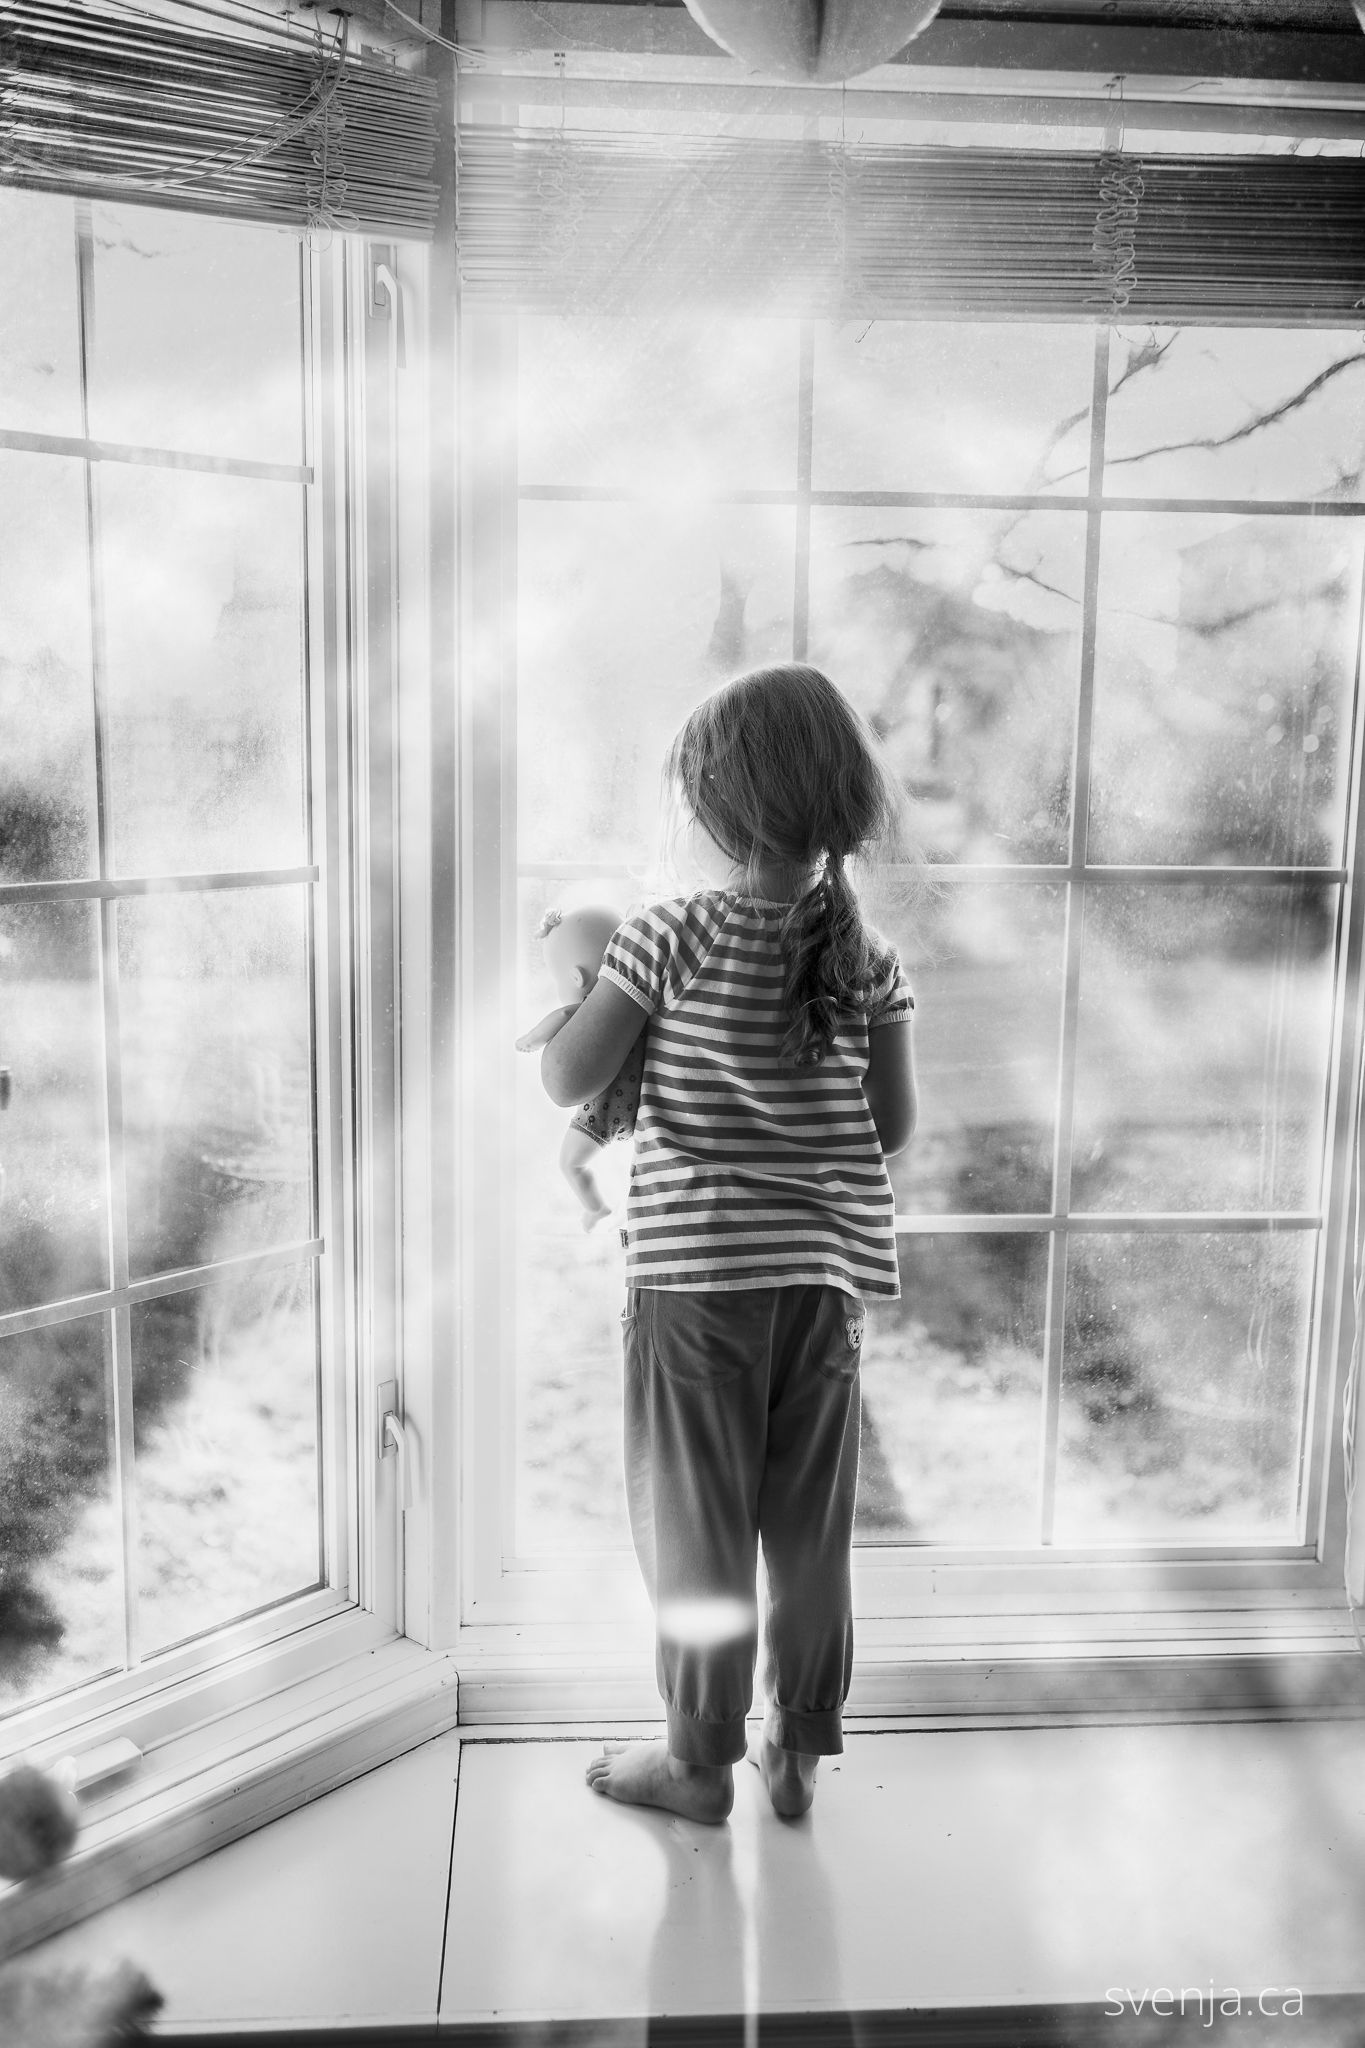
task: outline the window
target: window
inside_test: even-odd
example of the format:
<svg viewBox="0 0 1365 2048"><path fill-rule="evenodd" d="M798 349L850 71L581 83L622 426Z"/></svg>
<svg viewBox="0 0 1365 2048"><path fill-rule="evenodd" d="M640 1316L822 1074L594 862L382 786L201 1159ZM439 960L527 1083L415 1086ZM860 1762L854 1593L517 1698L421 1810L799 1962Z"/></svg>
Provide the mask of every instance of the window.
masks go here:
<svg viewBox="0 0 1365 2048"><path fill-rule="evenodd" d="M1355 941L1345 914L1359 787L1354 765L1365 527L1365 358L1357 334L1329 329L761 319L696 313L485 316L466 316L470 622L473 845L487 848L470 890L467 932L480 988L515 964L516 1005L479 1003L470 1022L479 1074L503 1077L476 1109L468 1622L624 1615L631 1575L618 1450L620 1253L606 1228L585 1240L554 1163L562 1122L510 1040L550 999L531 934L545 905L584 888L626 906L648 894L664 743L700 693L740 667L795 656L827 666L875 724L912 798L935 885L927 909L885 912L918 986L923 1108L916 1144L895 1165L905 1295L869 1318L857 1543L861 1612L913 1630L925 1612L1144 1604L1340 1597L1339 1535L1323 1540L1354 1042Z"/></svg>
<svg viewBox="0 0 1365 2048"><path fill-rule="evenodd" d="M383 722L392 718L394 556L366 543L366 517L395 520L392 388L398 257L391 245L310 250L300 233L135 206L0 190L0 237L11 272L28 280L0 328L0 719L0 976L9 1105L0 1118L0 1487L4 1560L0 1710L20 1742L51 1741L77 1723L112 1732L140 1701L248 1655L260 1694L341 1653L334 1625L363 1614L368 1647L398 1625L395 1493L357 1417L395 1365L392 1187L374 1168L393 1147L393 1021L370 991L394 973L393 931L370 912L396 889ZM395 304L369 287L382 264ZM412 578L412 636L425 582ZM189 1718L214 1711L201 1686ZM358 497L344 517L342 478Z"/></svg>

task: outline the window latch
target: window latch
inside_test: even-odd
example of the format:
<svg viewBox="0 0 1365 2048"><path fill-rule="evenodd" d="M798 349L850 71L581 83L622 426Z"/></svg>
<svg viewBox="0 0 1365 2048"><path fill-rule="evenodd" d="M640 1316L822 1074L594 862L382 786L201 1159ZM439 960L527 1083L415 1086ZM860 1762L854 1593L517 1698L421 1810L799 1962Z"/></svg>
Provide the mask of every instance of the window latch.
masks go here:
<svg viewBox="0 0 1365 2048"><path fill-rule="evenodd" d="M412 1505L412 1491L414 1439L398 1412L398 1392L396 1379L380 1384L377 1395L378 1425L378 1455L381 1461L391 1456L397 1456L401 1506L405 1513Z"/></svg>
<svg viewBox="0 0 1365 2048"><path fill-rule="evenodd" d="M406 365L404 298L403 289L390 262L376 256L373 260L370 273L369 310L372 317L378 317L385 311L394 324L396 366L402 370Z"/></svg>

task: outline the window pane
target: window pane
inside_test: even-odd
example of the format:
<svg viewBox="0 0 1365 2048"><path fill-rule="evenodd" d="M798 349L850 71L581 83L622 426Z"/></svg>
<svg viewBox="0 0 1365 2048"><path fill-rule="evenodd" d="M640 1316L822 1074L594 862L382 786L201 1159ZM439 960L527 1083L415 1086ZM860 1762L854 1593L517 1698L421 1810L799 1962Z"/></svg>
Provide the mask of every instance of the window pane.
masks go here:
<svg viewBox="0 0 1365 2048"><path fill-rule="evenodd" d="M1334 886L1140 887L1112 884L1088 891L1078 1031L1073 1209L1281 1211L1315 1207L1319 1200L1337 891Z"/></svg>
<svg viewBox="0 0 1365 2048"><path fill-rule="evenodd" d="M1316 1233L1074 1237L1070 1241L1055 1522L1056 1541L1091 1542L1137 1537L1296 1541L1296 1484L1310 1321Z"/></svg>
<svg viewBox="0 0 1365 2048"><path fill-rule="evenodd" d="M6 1709L124 1667L120 1522L114 1494L112 1424L108 1409L108 1318L101 1316L78 1319L0 1340L0 1552L5 1564L0 1596L0 1706Z"/></svg>
<svg viewBox="0 0 1365 2048"><path fill-rule="evenodd" d="M1036 1544L1038 1533L1038 1470L1047 1257L1045 1234L901 1237L902 1299L872 1306L862 1362L863 1419L856 1532L857 1540Z"/></svg>
<svg viewBox="0 0 1365 2048"><path fill-rule="evenodd" d="M217 1281L213 1286L140 1304L132 1310L132 1358L139 1521L139 1620L144 1652L160 1649L320 1583L317 1338L311 1263Z"/></svg>
<svg viewBox="0 0 1365 2048"><path fill-rule="evenodd" d="M108 1285L108 1202L102 1009L97 912L89 902L15 903L0 909L0 1062L11 1074L11 1106L0 1114L0 1312L74 1298Z"/></svg>
<svg viewBox="0 0 1365 2048"><path fill-rule="evenodd" d="M105 465L99 493L111 713L111 773L117 872L125 875L295 865L305 860L301 715L302 673L302 491L278 484Z"/></svg>
<svg viewBox="0 0 1365 2048"><path fill-rule="evenodd" d="M1111 349L1106 441L1105 491L1115 495L1248 498L1299 500L1361 497L1365 465L1365 349L1357 332L1240 328L1116 331Z"/></svg>
<svg viewBox="0 0 1365 2048"><path fill-rule="evenodd" d="M671 316L611 319L525 316L519 326L520 481L643 491L679 498L738 488L795 490L798 327L792 322Z"/></svg>
<svg viewBox="0 0 1365 2048"><path fill-rule="evenodd" d="M97 204L92 208L95 316L90 398L91 433L100 440L295 465L303 460L299 241L297 233L133 206Z"/></svg>
<svg viewBox="0 0 1365 2048"><path fill-rule="evenodd" d="M920 1121L913 1145L888 1163L902 1213L1046 1212L1050 1208L1057 1083L1065 903L1061 886L981 883L960 878L944 883L940 897L915 913L912 930L897 937L916 996L916 1059L920 1089Z"/></svg>
<svg viewBox="0 0 1365 2048"><path fill-rule="evenodd" d="M90 656L90 599L83 464L65 458L0 451L0 879L10 882L75 878L97 869L94 782L94 730Z"/></svg>
<svg viewBox="0 0 1365 2048"><path fill-rule="evenodd" d="M1342 858L1352 693L1357 653L1362 525L1353 520L1110 514L1105 518L1102 542L1089 858L1114 863L1334 864Z"/></svg>
<svg viewBox="0 0 1365 2048"><path fill-rule="evenodd" d="M136 1278L308 1239L312 1213L312 1104L310 1007L303 888L285 888L160 895L121 902L118 909L122 1082L128 1185L130 1262Z"/></svg>
<svg viewBox="0 0 1365 2048"><path fill-rule="evenodd" d="M1089 458L1088 432L1094 341L1089 327L855 321L816 329L813 431L813 484L818 489L981 493L1085 493Z"/></svg>
<svg viewBox="0 0 1365 2048"><path fill-rule="evenodd" d="M520 631L518 658L519 826L521 859L640 863L658 849L661 768L668 741L696 702L716 683L747 666L790 658L794 518L787 508L676 509L527 503L522 506L518 576Z"/></svg>
<svg viewBox="0 0 1365 2048"><path fill-rule="evenodd" d="M932 858L970 862L1050 862L1067 857L1084 553L1084 521L1074 515L816 508L811 517L810 658L839 682L885 743L892 764L915 801L915 832Z"/></svg>
<svg viewBox="0 0 1365 2048"><path fill-rule="evenodd" d="M0 304L0 427L12 430L78 436L82 435L78 344L77 279L73 200L0 186L0 245L5 251L9 285Z"/></svg>

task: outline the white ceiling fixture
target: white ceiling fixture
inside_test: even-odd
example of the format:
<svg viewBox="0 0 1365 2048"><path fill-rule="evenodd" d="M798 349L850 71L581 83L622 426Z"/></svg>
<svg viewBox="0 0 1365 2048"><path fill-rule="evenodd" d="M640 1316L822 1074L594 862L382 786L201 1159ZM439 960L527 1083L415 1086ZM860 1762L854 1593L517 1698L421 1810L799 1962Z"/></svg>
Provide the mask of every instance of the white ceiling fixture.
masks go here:
<svg viewBox="0 0 1365 2048"><path fill-rule="evenodd" d="M689 12L709 37L752 69L784 79L828 83L855 77L893 58L930 23L939 10L940 0L685 0Z"/></svg>

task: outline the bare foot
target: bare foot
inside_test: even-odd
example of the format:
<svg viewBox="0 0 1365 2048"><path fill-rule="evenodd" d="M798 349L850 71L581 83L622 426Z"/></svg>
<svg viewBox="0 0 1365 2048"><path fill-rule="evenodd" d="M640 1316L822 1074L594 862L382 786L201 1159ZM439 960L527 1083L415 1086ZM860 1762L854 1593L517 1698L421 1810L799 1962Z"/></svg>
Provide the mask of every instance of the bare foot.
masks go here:
<svg viewBox="0 0 1365 2048"><path fill-rule="evenodd" d="M602 1756L592 1760L586 1774L587 1782L596 1793L627 1803L659 1807L696 1821L718 1824L727 1819L733 1804L733 1775L731 1766L712 1767L686 1764L672 1757L662 1743L605 1743Z"/></svg>
<svg viewBox="0 0 1365 2048"><path fill-rule="evenodd" d="M749 1761L759 1769L774 1810L782 1818L795 1818L807 1812L813 1803L815 1774L818 1760L816 1756L783 1748L771 1743L765 1735L760 1742L751 1742L747 1753Z"/></svg>

